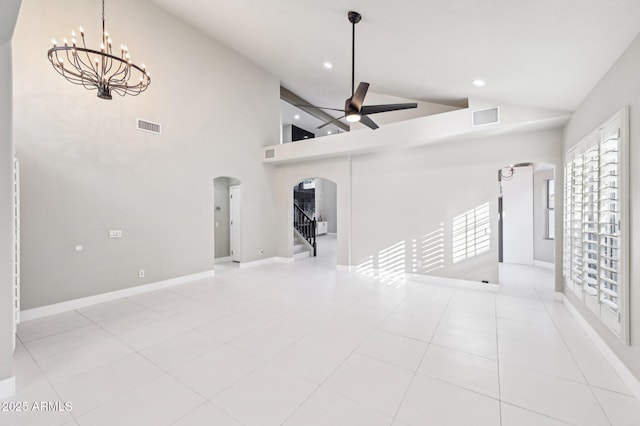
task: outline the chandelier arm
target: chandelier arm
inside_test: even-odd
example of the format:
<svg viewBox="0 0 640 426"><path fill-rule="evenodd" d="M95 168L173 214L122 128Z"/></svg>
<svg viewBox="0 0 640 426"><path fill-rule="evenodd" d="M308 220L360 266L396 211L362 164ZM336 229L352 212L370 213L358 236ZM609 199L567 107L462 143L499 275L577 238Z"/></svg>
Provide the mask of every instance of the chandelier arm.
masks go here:
<svg viewBox="0 0 640 426"><path fill-rule="evenodd" d="M106 62L106 66L103 66L103 75L107 75L110 73L113 66L113 60L109 59L104 59L102 60ZM108 53L111 54L110 50Z"/></svg>
<svg viewBox="0 0 640 426"><path fill-rule="evenodd" d="M61 47L51 48L50 52L53 51L58 62L58 52L63 51L69 51L75 49L77 53L73 56L77 60L69 62L74 64L74 67L82 72L86 75L92 76L96 78L96 81L99 81L99 77L100 75L97 69L94 67L92 62L87 63L83 61L81 55L77 52L83 52L90 61L90 53L94 53L99 54L99 52L90 49L67 47L69 46ZM65 68L65 73L70 73L78 77L82 77L82 74L75 73L70 70ZM88 72L93 70L93 75Z"/></svg>
<svg viewBox="0 0 640 426"><path fill-rule="evenodd" d="M71 72L66 72L62 67L58 66L54 66L54 69L61 75L66 79L73 84L79 85L83 85L86 83L85 79L79 78L74 74L71 74Z"/></svg>
<svg viewBox="0 0 640 426"><path fill-rule="evenodd" d="M110 84L112 82L116 83L123 82L127 81L129 76L129 65L125 63L120 62L119 66L115 73L113 73L109 80ZM122 74L122 78L118 77Z"/></svg>
<svg viewBox="0 0 640 426"><path fill-rule="evenodd" d="M54 52L55 62L53 56L50 56L50 60L54 68L58 72L70 81L72 81L74 76L79 79L82 79L82 75L75 72L70 69L65 68L63 64L58 57L57 52Z"/></svg>
<svg viewBox="0 0 640 426"><path fill-rule="evenodd" d="M76 52L74 65L76 69L80 70L82 75L88 78L92 78L92 81L97 81L99 77L91 65L90 66L91 62L88 64L83 61L81 55ZM88 53L86 58L90 59L89 58Z"/></svg>
<svg viewBox="0 0 640 426"><path fill-rule="evenodd" d="M87 74L87 73L81 65L80 59L76 49L73 49L71 55L69 54L69 50L66 50L66 54L70 64L71 64L81 73L77 74L72 72L71 73L76 76L80 80L75 84L80 84L84 85L83 82L86 76L92 77L91 74Z"/></svg>

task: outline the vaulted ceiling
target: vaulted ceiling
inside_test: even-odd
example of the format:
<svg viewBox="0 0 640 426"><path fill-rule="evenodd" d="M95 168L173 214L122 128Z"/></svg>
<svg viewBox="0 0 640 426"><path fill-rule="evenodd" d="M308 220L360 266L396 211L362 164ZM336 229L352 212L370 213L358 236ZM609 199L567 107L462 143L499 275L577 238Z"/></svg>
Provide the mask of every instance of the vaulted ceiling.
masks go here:
<svg viewBox="0 0 640 426"><path fill-rule="evenodd" d="M640 31L640 0L401 0L394 2L379 0L269 0L152 0L157 4L248 58L281 79L282 85L317 105L340 108L350 93L351 51L351 25L347 19L347 12L355 9L364 17L356 27L356 81L368 81L373 92L413 99L459 105L467 97L480 97L513 104L564 110L574 110ZM486 87L475 87L471 82L476 79L486 80ZM323 62L331 62L333 69L326 69Z"/></svg>

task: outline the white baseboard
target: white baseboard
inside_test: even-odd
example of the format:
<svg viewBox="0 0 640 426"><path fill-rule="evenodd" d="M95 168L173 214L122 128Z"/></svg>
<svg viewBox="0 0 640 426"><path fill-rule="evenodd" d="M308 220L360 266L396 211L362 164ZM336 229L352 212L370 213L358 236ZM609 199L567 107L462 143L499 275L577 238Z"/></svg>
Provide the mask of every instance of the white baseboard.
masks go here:
<svg viewBox="0 0 640 426"><path fill-rule="evenodd" d="M431 284L468 289L494 292L498 292L500 288L499 284L489 283L484 283L468 280L458 279L411 273L398 274L398 276L392 278L381 275L380 270L375 268L368 268L362 271L359 271L357 266L336 265L336 269L340 271L360 273L364 275L379 278L384 278L398 280L406 280L423 282Z"/></svg>
<svg viewBox="0 0 640 426"><path fill-rule="evenodd" d="M15 395L16 388L15 383L15 376L0 381L0 400L5 400L3 399L9 398Z"/></svg>
<svg viewBox="0 0 640 426"><path fill-rule="evenodd" d="M535 260L533 262L533 266L540 267L553 270L555 269L555 267L554 263Z"/></svg>
<svg viewBox="0 0 640 426"><path fill-rule="evenodd" d="M493 292L498 292L500 289L500 285L492 283L485 283L468 280L458 279L428 275L407 273L406 275L408 280L423 282L431 284L460 288Z"/></svg>
<svg viewBox="0 0 640 426"><path fill-rule="evenodd" d="M216 274L214 270L198 273L174 278L106 293L68 301L21 311L20 315L21 321L26 321L44 317L86 307L135 295L145 293L194 281L212 277Z"/></svg>
<svg viewBox="0 0 640 426"><path fill-rule="evenodd" d="M614 369L635 397L640 401L640 382L611 349L584 317L563 294L562 301L567 309L596 346L604 357Z"/></svg>
<svg viewBox="0 0 640 426"><path fill-rule="evenodd" d="M214 263L219 263L232 261L232 257L230 256L226 256L228 257L224 257L216 258L214 259Z"/></svg>
<svg viewBox="0 0 640 426"><path fill-rule="evenodd" d="M295 259L293 257L289 258L283 257L270 257L272 258L263 259L255 261L247 262L243 262L238 266L242 269L251 268L269 264L276 263L293 263Z"/></svg>
<svg viewBox="0 0 640 426"><path fill-rule="evenodd" d="M564 295L562 292L554 291L553 298L554 301L561 302L563 301Z"/></svg>

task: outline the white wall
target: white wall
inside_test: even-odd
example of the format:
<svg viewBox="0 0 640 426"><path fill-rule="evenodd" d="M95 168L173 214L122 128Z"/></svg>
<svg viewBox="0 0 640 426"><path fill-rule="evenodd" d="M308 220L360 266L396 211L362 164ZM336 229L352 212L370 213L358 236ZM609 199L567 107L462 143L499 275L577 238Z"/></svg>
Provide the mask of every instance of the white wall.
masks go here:
<svg viewBox="0 0 640 426"><path fill-rule="evenodd" d="M305 177L315 176L330 179L337 183L338 264L356 266L370 262L370 268L390 267L387 254L391 250L398 259L391 269L396 269L400 263L402 271L431 274L463 279L497 281L497 170L506 164L526 162L545 162L559 165L561 161L561 131L550 130L444 143L418 148L315 161L278 165L276 169L276 202L278 206L278 249L281 256L289 255L291 240L290 221L291 186ZM490 250L476 257L454 264L451 259L452 247L451 239L453 218L487 203L491 216L492 229ZM414 241L418 245L434 232L442 232L442 248L445 254L443 267L436 270L414 269L413 247Z"/></svg>
<svg viewBox="0 0 640 426"><path fill-rule="evenodd" d="M335 183L327 180L323 178L322 183L323 198L322 213L323 219L327 221L328 231L330 233L337 233L337 207L336 203L337 199L337 192L336 194L337 187Z"/></svg>
<svg viewBox="0 0 640 426"><path fill-rule="evenodd" d="M534 222L533 167L528 166L514 168L512 179L502 181L503 207L503 263L532 265L534 257Z"/></svg>
<svg viewBox="0 0 640 426"><path fill-rule="evenodd" d="M554 169L534 171L534 181L533 185L534 189L534 207L534 233L533 237L534 249L534 260L549 263L554 263L555 244L554 240L546 238L547 220L546 216L547 200L547 181L554 178Z"/></svg>
<svg viewBox="0 0 640 426"><path fill-rule="evenodd" d="M390 248L401 257L406 271L477 281L486 280L496 283L498 278L497 223L497 201L498 197L497 170L506 164L541 161L559 164L561 134L559 130L544 131L489 137L481 139L453 142L413 149L354 157L352 174L353 236L353 266L371 261L374 267L380 268L380 260ZM453 220L466 212L487 205L491 216L490 250L460 262L453 263ZM437 269L426 268L424 262L436 257L431 255L434 240L443 240L438 244L444 253L442 267ZM416 267L413 252L414 242L417 246L417 257L423 260L422 267Z"/></svg>
<svg viewBox="0 0 640 426"><path fill-rule="evenodd" d="M565 295L591 324L612 349L640 380L640 292L634 290L640 281L640 208L640 194L637 189L640 185L640 149L640 68L640 37L638 37L585 99L575 112L565 130L564 147L568 149L626 105L629 106L630 134L630 150L629 154L630 174L630 231L630 283L631 287L630 314L630 345L625 345L606 328L570 291L566 291Z"/></svg>
<svg viewBox="0 0 640 426"><path fill-rule="evenodd" d="M14 116L16 147L23 171L22 189L23 307L27 309L213 269L214 249L214 207L212 183L216 176L235 176L243 182L243 262L272 257L276 252L271 167L260 164L263 146L279 143L279 80L146 0L114 0L107 2L107 27L117 46L126 41L134 61L146 62L153 78L149 90L140 96L102 100L83 88L68 83L52 69L45 57L48 40L68 36L71 30L83 24L89 44L99 43L100 8L98 3L67 0L53 2L25 0L15 36L14 62L21 72L14 75ZM136 131L134 122L137 117L163 123L163 136ZM124 238L113 240L107 238L108 229L122 229ZM251 118L236 113L246 107L246 99L251 99ZM146 278L137 279L137 269L146 269ZM82 252L73 251L77 244L85 246Z"/></svg>

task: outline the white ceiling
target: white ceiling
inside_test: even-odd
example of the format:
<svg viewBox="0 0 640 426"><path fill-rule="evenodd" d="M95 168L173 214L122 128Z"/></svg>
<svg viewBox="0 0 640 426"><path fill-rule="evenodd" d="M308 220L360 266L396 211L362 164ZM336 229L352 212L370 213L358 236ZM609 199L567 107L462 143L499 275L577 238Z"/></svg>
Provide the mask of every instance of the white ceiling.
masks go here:
<svg viewBox="0 0 640 426"><path fill-rule="evenodd" d="M341 108L350 94L351 26L347 19L347 12L355 9L364 17L356 27L356 82L367 81L374 92L406 98L459 105L467 97L479 97L512 104L566 110L574 110L640 31L640 0L401 0L394 2L379 0L269 0L152 0L157 4L250 59L279 78L283 86L316 105ZM478 77L487 81L486 87L477 88L470 83ZM323 67L325 60L334 64L329 71Z"/></svg>

